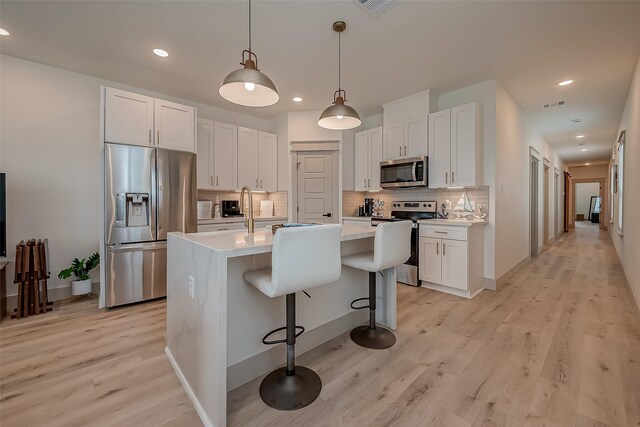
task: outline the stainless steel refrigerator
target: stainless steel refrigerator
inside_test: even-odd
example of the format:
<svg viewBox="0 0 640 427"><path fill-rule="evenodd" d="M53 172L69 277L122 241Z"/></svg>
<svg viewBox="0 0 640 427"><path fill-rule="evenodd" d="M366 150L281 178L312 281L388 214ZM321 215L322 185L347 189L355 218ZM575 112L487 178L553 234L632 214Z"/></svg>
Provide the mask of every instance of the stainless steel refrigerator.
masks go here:
<svg viewBox="0 0 640 427"><path fill-rule="evenodd" d="M106 306L111 307L166 296L167 282L166 278L167 260L167 233L172 231L197 232L196 207L196 156L192 153L164 149L105 143L105 238Z"/></svg>

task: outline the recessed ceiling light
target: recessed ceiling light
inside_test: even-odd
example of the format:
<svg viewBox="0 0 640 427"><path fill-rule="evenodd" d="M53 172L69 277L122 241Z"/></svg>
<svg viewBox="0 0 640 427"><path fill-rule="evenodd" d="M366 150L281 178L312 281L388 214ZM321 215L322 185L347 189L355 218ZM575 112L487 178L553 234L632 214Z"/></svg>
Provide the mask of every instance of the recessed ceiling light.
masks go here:
<svg viewBox="0 0 640 427"><path fill-rule="evenodd" d="M576 137L577 139L581 139L585 137L585 135L577 135Z"/></svg>
<svg viewBox="0 0 640 427"><path fill-rule="evenodd" d="M558 83L558 86L566 86L571 84L575 81L571 80L565 80Z"/></svg>
<svg viewBox="0 0 640 427"><path fill-rule="evenodd" d="M585 163L585 166L588 166L592 163Z"/></svg>
<svg viewBox="0 0 640 427"><path fill-rule="evenodd" d="M585 152L589 150L586 148L581 149L582 152Z"/></svg>
<svg viewBox="0 0 640 427"><path fill-rule="evenodd" d="M291 99L295 102L302 102L303 99L300 97L294 97Z"/></svg>
<svg viewBox="0 0 640 427"><path fill-rule="evenodd" d="M11 34L6 30L2 28L0 28L0 35L7 36Z"/></svg>
<svg viewBox="0 0 640 427"><path fill-rule="evenodd" d="M169 56L168 52L162 49L156 48L157 49L153 49L153 53L157 55L158 56L163 57L167 57Z"/></svg>

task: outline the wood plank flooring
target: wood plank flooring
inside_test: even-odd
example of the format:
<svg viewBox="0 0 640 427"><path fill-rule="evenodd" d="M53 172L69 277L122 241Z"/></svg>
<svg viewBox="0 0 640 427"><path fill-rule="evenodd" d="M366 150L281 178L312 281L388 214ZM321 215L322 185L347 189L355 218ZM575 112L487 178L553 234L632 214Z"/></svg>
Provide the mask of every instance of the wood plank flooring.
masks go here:
<svg viewBox="0 0 640 427"><path fill-rule="evenodd" d="M297 362L318 371L324 384L320 398L307 408L292 412L275 411L263 404L258 395L259 378L229 393L229 426L640 426L640 319L609 237L595 227L585 226L563 236L497 292L484 292L471 301L424 289L399 286L398 343L390 350L376 351L359 348L345 334L299 357ZM163 353L165 334L165 301L158 301L111 311L97 310L94 299L59 306L54 312L22 320L6 320L0 324L0 422L1 426L197 426L202 425Z"/></svg>

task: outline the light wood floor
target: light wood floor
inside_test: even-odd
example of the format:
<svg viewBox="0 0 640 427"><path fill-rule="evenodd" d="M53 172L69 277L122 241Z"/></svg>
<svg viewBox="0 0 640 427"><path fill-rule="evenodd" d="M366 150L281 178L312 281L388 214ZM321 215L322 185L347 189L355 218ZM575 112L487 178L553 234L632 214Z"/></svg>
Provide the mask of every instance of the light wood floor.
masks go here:
<svg viewBox="0 0 640 427"><path fill-rule="evenodd" d="M278 412L264 405L258 395L259 378L229 394L229 424L233 426L559 426L640 426L640 320L611 243L606 233L589 226L579 228L553 244L498 292L484 292L470 301L423 289L400 286L398 343L390 350L376 351L359 348L343 335L299 357L298 362L316 370L323 380L323 390L317 402L296 412ZM156 302L108 312L96 310L94 301L65 305L56 312L19 321L5 320L0 327L1 340L0 361L0 423L3 427L22 426L124 425L147 426L167 425L198 426L200 422L163 354L165 302Z"/></svg>

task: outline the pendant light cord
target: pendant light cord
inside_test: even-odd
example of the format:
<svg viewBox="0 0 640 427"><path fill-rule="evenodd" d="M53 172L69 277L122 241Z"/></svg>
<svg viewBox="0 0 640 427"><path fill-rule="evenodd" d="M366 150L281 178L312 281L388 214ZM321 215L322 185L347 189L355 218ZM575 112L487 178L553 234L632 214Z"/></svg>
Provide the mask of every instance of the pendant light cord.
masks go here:
<svg viewBox="0 0 640 427"><path fill-rule="evenodd" d="M341 32L337 33L339 34L339 90L341 90Z"/></svg>
<svg viewBox="0 0 640 427"><path fill-rule="evenodd" d="M248 24L249 42L249 53L251 53L251 0L249 0L248 3L248 20L249 26Z"/></svg>

